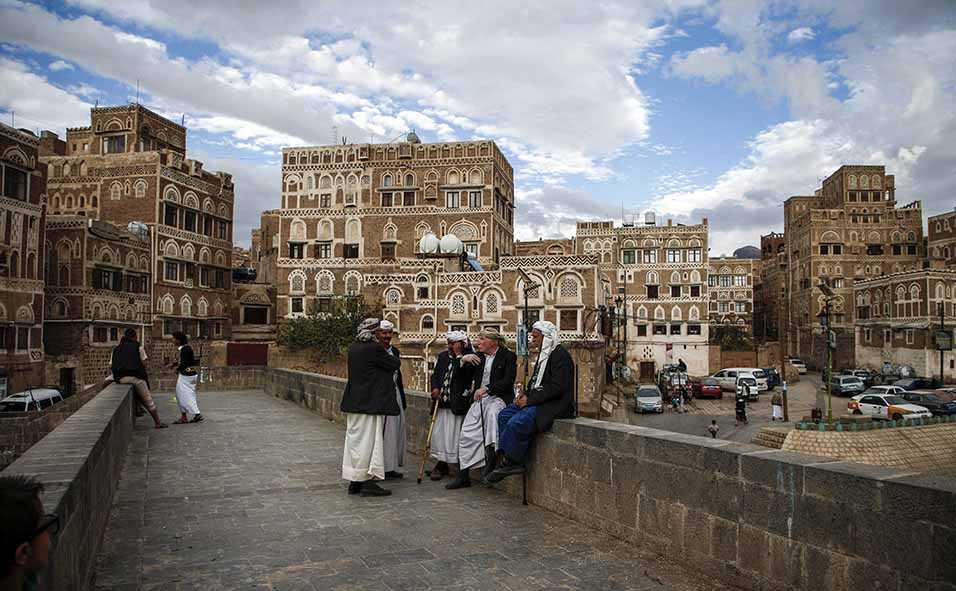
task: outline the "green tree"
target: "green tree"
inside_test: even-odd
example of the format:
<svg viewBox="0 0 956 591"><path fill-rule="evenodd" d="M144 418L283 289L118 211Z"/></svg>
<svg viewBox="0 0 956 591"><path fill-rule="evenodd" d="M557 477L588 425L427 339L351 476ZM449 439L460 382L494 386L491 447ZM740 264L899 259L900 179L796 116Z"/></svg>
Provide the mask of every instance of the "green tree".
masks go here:
<svg viewBox="0 0 956 591"><path fill-rule="evenodd" d="M711 327L710 334L710 342L713 344L719 344L722 350L727 351L749 351L754 349L754 344L750 335L735 325L720 325Z"/></svg>
<svg viewBox="0 0 956 591"><path fill-rule="evenodd" d="M317 353L319 361L327 361L345 353L349 345L354 341L358 324L364 319L370 317L381 317L381 305L371 305L359 297L334 298L327 308L320 312L313 307L306 316L292 319L280 325L277 338L279 344L293 350L312 349Z"/></svg>

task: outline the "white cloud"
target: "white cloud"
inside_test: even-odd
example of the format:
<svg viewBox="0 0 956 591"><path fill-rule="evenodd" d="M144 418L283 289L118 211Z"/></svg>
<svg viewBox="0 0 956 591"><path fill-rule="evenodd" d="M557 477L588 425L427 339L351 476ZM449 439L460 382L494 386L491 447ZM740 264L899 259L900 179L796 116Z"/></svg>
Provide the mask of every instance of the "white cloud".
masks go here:
<svg viewBox="0 0 956 591"><path fill-rule="evenodd" d="M56 72L66 70L73 70L74 68L72 64L63 60L57 60L50 63L48 67L50 71Z"/></svg>
<svg viewBox="0 0 956 591"><path fill-rule="evenodd" d="M90 105L79 98L51 84L44 78L30 71L26 65L16 61L0 57L0 109L7 111L14 111L17 119L17 125L33 129L40 127L56 131L62 135L65 131L66 123L70 123L88 118Z"/></svg>
<svg viewBox="0 0 956 591"><path fill-rule="evenodd" d="M811 40L815 38L815 33L813 29L809 27L801 27L791 31L787 36L788 43L798 43Z"/></svg>

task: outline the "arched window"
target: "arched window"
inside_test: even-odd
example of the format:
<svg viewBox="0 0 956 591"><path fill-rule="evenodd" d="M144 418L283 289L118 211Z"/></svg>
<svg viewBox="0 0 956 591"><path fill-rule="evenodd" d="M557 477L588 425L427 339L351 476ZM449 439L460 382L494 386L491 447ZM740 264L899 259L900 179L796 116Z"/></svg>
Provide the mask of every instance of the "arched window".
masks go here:
<svg viewBox="0 0 956 591"><path fill-rule="evenodd" d="M658 285L659 283L658 274L653 271L648 271L646 278L646 285Z"/></svg>
<svg viewBox="0 0 956 591"><path fill-rule="evenodd" d="M561 280L558 291L558 299L565 302L578 302L581 298L581 288L579 280L574 275L565 275Z"/></svg>
<svg viewBox="0 0 956 591"><path fill-rule="evenodd" d="M671 312L671 320L677 321L682 320L682 313L681 309L677 306L673 306Z"/></svg>
<svg viewBox="0 0 956 591"><path fill-rule="evenodd" d="M290 239L297 241L305 241L307 238L307 231L305 222L301 220L293 220L290 227Z"/></svg>
<svg viewBox="0 0 956 591"><path fill-rule="evenodd" d="M421 332L429 332L433 331L435 326L433 317L430 315L424 315L421 319Z"/></svg>
<svg viewBox="0 0 956 591"><path fill-rule="evenodd" d="M450 312L451 317L463 317L467 315L467 301L465 295L461 293L456 293L451 297Z"/></svg>
<svg viewBox="0 0 956 591"><path fill-rule="evenodd" d="M384 174L382 177L382 186L385 187L391 187L393 184L392 176L389 174Z"/></svg>
<svg viewBox="0 0 956 591"><path fill-rule="evenodd" d="M389 288L385 294L385 298L386 306L390 307L394 307L400 305L402 295L400 290L396 288Z"/></svg>
<svg viewBox="0 0 956 591"><path fill-rule="evenodd" d="M303 294L305 291L305 286L306 276L300 271L297 270L292 272L289 277L290 293L295 294Z"/></svg>
<svg viewBox="0 0 956 591"><path fill-rule="evenodd" d="M655 319L659 320L663 320L666 319L665 314L663 307L659 306L658 305L655 309L654 315Z"/></svg>
<svg viewBox="0 0 956 591"><path fill-rule="evenodd" d="M145 198L147 186L147 182L141 179L134 184L134 198Z"/></svg>
<svg viewBox="0 0 956 591"><path fill-rule="evenodd" d="M694 321L699 320L700 316L699 310L697 306L692 306L689 311L689 315L688 316L689 320Z"/></svg>
<svg viewBox="0 0 956 591"><path fill-rule="evenodd" d="M361 276L358 272L350 271L345 275L345 292L347 295L354 296L359 295L361 287Z"/></svg>
<svg viewBox="0 0 956 591"><path fill-rule="evenodd" d="M121 184L118 182L113 182L110 187L110 200L118 200L121 198L123 189Z"/></svg>
<svg viewBox="0 0 956 591"><path fill-rule="evenodd" d="M333 292L334 276L331 271L326 270L320 272L316 275L317 293L319 295L331 295Z"/></svg>
<svg viewBox="0 0 956 591"><path fill-rule="evenodd" d="M203 317L208 316L208 302L205 297L201 297L197 303L197 315Z"/></svg>
<svg viewBox="0 0 956 591"><path fill-rule="evenodd" d="M187 296L183 296L180 302L180 307L181 315L186 316L192 316L192 303L191 299Z"/></svg>
<svg viewBox="0 0 956 591"><path fill-rule="evenodd" d="M496 316L500 315L500 304L498 295L492 291L486 295L484 302L484 311L486 316Z"/></svg>
<svg viewBox="0 0 956 591"><path fill-rule="evenodd" d="M409 173L405 175L404 181L404 185L407 187L414 187L415 185L415 181L413 173Z"/></svg>

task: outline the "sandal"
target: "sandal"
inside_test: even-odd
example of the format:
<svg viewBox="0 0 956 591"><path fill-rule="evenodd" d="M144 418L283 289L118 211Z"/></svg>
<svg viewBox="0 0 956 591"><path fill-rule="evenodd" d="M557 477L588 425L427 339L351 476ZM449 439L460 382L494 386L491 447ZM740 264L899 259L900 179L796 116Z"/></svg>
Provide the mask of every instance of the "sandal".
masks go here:
<svg viewBox="0 0 956 591"><path fill-rule="evenodd" d="M167 428L170 426L167 424L162 422L160 423L155 425L154 428L157 429L162 429Z"/></svg>
<svg viewBox="0 0 956 591"><path fill-rule="evenodd" d="M199 423L204 421L204 417L200 414L197 414L188 422L193 423Z"/></svg>

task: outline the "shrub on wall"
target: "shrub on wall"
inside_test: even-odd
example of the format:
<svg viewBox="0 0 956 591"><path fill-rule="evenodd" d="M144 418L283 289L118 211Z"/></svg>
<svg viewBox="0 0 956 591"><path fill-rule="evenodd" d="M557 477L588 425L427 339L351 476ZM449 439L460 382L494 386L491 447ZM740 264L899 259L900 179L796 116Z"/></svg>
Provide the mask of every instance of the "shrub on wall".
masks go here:
<svg viewBox="0 0 956 591"><path fill-rule="evenodd" d="M292 319L280 325L277 338L279 344L293 350L311 349L315 351L320 361L329 360L345 353L349 345L354 341L358 324L366 317L381 317L381 306L367 303L360 297L345 297L326 300L320 308L315 304L306 316Z"/></svg>
<svg viewBox="0 0 956 591"><path fill-rule="evenodd" d="M734 325L718 325L711 327L710 334L710 343L720 345L722 351L750 351L754 350L754 344L752 339L748 333Z"/></svg>

